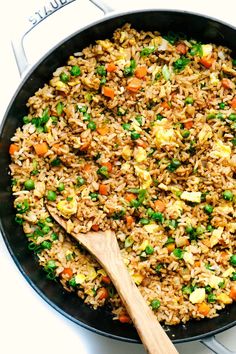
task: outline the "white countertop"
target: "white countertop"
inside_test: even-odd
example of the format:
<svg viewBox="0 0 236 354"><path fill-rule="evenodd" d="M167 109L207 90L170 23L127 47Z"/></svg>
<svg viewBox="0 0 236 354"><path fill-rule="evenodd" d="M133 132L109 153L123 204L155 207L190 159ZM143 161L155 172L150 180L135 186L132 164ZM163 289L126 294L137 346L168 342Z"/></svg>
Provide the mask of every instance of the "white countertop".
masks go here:
<svg viewBox="0 0 236 354"><path fill-rule="evenodd" d="M142 345L129 344L102 337L80 327L71 322L59 314L40 298L21 275L10 256L0 235L0 276L1 280L0 293L0 353L5 354L55 354L64 354L68 352L73 352L81 354L145 354ZM18 2L0 0L1 9L0 32L1 53L0 58L1 69L0 120L3 115L10 100L20 80L11 47L10 40L14 34L18 32L18 24L21 18L27 18L39 9L49 2L49 0L22 0ZM25 45L32 64L51 47L78 28L98 18L102 17L102 13L96 9L86 0L77 0L45 21L26 37ZM177 0L167 0L163 1L147 0L143 1L135 0L106 0L116 10L143 8L163 8L184 9L210 15L230 23L236 26L235 13L236 6L234 0L213 1ZM176 345L181 354L208 354L212 353L198 342ZM236 327L217 336L230 350L236 350L235 338L236 332Z"/></svg>

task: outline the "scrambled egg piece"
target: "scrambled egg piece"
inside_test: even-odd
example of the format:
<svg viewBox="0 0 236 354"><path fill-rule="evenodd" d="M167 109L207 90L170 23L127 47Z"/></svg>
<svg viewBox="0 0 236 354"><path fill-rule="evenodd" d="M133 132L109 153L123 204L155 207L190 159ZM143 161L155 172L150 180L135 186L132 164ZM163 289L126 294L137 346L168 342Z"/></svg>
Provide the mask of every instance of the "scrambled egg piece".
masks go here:
<svg viewBox="0 0 236 354"><path fill-rule="evenodd" d="M130 159L131 155L132 157L132 152L131 148L127 145L126 147L125 145L121 153L122 157L126 160Z"/></svg>
<svg viewBox="0 0 236 354"><path fill-rule="evenodd" d="M142 188L146 189L149 188L152 182L152 180L151 176L149 172L143 169L138 166L134 166L136 175L139 177L140 181L142 184Z"/></svg>
<svg viewBox="0 0 236 354"><path fill-rule="evenodd" d="M198 135L199 142L202 143L206 141L212 137L212 131L211 127L207 124L204 124L201 130Z"/></svg>
<svg viewBox="0 0 236 354"><path fill-rule="evenodd" d="M225 277L226 278L231 276L234 272L235 271L233 267L231 267L227 269L222 275L222 277Z"/></svg>
<svg viewBox="0 0 236 354"><path fill-rule="evenodd" d="M219 82L218 75L217 74L213 72L214 73L210 73L210 82L213 86L217 86L217 85Z"/></svg>
<svg viewBox="0 0 236 354"><path fill-rule="evenodd" d="M155 223L151 223L147 225L144 225L143 227L147 232L152 234L153 233L157 232L159 229L160 228L159 225L158 225Z"/></svg>
<svg viewBox="0 0 236 354"><path fill-rule="evenodd" d="M144 240L141 245L140 244L139 250L144 251L148 245L148 240Z"/></svg>
<svg viewBox="0 0 236 354"><path fill-rule="evenodd" d="M196 289L191 293L189 298L190 302L194 304L203 302L205 299L206 295L205 288L198 288Z"/></svg>
<svg viewBox="0 0 236 354"><path fill-rule="evenodd" d="M181 194L180 198L184 200L196 203L200 203L201 201L201 192L191 192L185 191Z"/></svg>
<svg viewBox="0 0 236 354"><path fill-rule="evenodd" d="M213 48L211 44L205 44L207 45L202 45L202 49L203 55L202 55L203 57L210 56L212 53Z"/></svg>
<svg viewBox="0 0 236 354"><path fill-rule="evenodd" d="M230 159L231 151L231 147L225 144L220 140L219 140L215 142L213 146L213 150L211 151L210 156L214 158L221 158Z"/></svg>
<svg viewBox="0 0 236 354"><path fill-rule="evenodd" d="M219 283L223 282L223 278L220 277L215 275L211 275L209 279L209 284L212 288L217 289L219 288Z"/></svg>
<svg viewBox="0 0 236 354"><path fill-rule="evenodd" d="M160 121L155 122L154 129L155 139L157 147L161 147L161 146L170 144L172 145L176 145L176 137L174 129L171 127L170 126L168 120L165 118Z"/></svg>
<svg viewBox="0 0 236 354"><path fill-rule="evenodd" d="M121 169L123 172L128 172L131 166L130 164L126 162L127 163L122 164Z"/></svg>
<svg viewBox="0 0 236 354"><path fill-rule="evenodd" d="M226 294L224 293L220 293L222 294L217 295L217 300L225 304L231 304L233 300Z"/></svg>
<svg viewBox="0 0 236 354"><path fill-rule="evenodd" d="M134 281L136 285L140 285L144 278L144 276L140 274L135 274L131 275L131 276Z"/></svg>
<svg viewBox="0 0 236 354"><path fill-rule="evenodd" d="M93 281L97 276L97 272L96 272L94 267L91 266L91 268L89 265L88 269L88 273L86 277L86 280Z"/></svg>
<svg viewBox="0 0 236 354"><path fill-rule="evenodd" d="M183 258L185 262L190 264L191 265L195 264L194 263L194 258L192 253L190 252L184 252L183 257Z"/></svg>
<svg viewBox="0 0 236 354"><path fill-rule="evenodd" d="M210 244L211 248L215 246L219 241L223 232L224 228L223 227L219 227L219 228L213 230L212 234L210 238Z"/></svg>
<svg viewBox="0 0 236 354"><path fill-rule="evenodd" d="M65 218L69 218L74 214L76 213L77 209L77 202L75 198L74 196L70 201L65 200L61 201L57 204L57 208Z"/></svg>
<svg viewBox="0 0 236 354"><path fill-rule="evenodd" d="M81 284L85 282L86 276L83 274L79 273L75 276L75 280L76 284Z"/></svg>
<svg viewBox="0 0 236 354"><path fill-rule="evenodd" d="M135 147L134 153L134 157L137 162L142 162L146 160L147 156L146 150L145 149L141 147L137 147L136 149Z"/></svg>

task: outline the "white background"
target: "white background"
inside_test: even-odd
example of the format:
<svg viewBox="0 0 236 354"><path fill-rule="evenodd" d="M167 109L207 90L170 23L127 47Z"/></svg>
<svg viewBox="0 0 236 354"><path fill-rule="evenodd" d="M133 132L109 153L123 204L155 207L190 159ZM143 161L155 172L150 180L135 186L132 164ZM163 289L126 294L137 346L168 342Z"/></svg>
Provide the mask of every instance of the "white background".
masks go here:
<svg viewBox="0 0 236 354"><path fill-rule="evenodd" d="M82 354L138 354L145 353L141 345L128 344L105 338L79 327L59 314L40 298L24 279L13 262L0 235L0 277L1 281L0 290L0 354L11 354L15 353L22 354L63 354L72 352ZM11 38L20 32L21 23L27 23L27 18L49 1L36 0L6 1L0 0L1 9L0 20L0 121L20 80L10 43ZM78 0L49 18L28 35L25 41L26 50L31 64L38 60L48 49L68 35L84 25L98 18L102 17L102 13L96 9L86 0ZM223 20L236 26L235 12L236 4L234 0L197 1L193 0L169 0L161 1L147 0L143 1L135 0L106 0L116 11L139 8L161 8L184 9L207 14ZM176 346L181 354L207 354L211 352L199 343L193 342ZM236 350L235 338L236 327L217 336L230 350Z"/></svg>

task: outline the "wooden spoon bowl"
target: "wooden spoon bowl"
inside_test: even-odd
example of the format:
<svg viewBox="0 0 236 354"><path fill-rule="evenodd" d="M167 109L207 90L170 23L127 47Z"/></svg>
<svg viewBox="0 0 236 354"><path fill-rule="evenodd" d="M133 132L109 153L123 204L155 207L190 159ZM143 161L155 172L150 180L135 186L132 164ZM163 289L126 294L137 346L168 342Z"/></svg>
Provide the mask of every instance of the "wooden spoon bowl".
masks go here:
<svg viewBox="0 0 236 354"><path fill-rule="evenodd" d="M89 232L85 234L81 233L76 233L72 231L70 235L89 251L97 260L104 269L111 279L129 314L144 346L147 352L151 354L178 354L177 350L159 323L156 317L142 296L130 275L123 261L115 234L112 231L108 230L107 231ZM49 206L46 206L49 212L56 222L62 226L66 231L66 221L55 213L55 209Z"/></svg>

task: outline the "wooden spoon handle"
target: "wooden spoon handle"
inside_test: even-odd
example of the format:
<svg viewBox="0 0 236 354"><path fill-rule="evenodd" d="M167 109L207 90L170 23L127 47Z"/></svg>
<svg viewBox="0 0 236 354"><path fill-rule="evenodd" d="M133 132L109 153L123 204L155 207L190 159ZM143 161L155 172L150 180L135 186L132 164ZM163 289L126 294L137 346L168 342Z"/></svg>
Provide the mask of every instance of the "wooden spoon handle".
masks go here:
<svg viewBox="0 0 236 354"><path fill-rule="evenodd" d="M162 328L154 314L142 296L131 277L123 261L120 251L118 243L114 234L108 231L102 234L97 233L91 237L90 234L84 235L79 234L78 238L95 256L110 277L126 308L138 332L147 352L151 354L177 354L178 352L165 332ZM103 237L105 233L108 237Z"/></svg>
<svg viewBox="0 0 236 354"><path fill-rule="evenodd" d="M110 277L120 296L137 330L147 352L151 354L174 354L178 353L176 349L157 320L157 319L147 304L128 272L120 256L119 259L115 258L114 262L110 262L106 267L106 271Z"/></svg>

